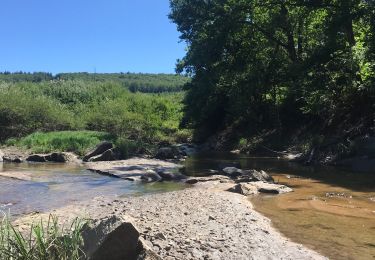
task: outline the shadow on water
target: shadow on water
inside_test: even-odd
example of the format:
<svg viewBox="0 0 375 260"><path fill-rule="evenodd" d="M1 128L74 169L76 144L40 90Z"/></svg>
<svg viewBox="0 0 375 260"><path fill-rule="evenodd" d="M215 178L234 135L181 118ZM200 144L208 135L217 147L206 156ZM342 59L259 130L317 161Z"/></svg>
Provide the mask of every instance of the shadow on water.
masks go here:
<svg viewBox="0 0 375 260"><path fill-rule="evenodd" d="M227 153L208 153L204 154L200 154L188 159L185 164L186 166L186 174L193 176L205 176L210 174L209 169L219 170L219 165L225 163L237 162L240 163L242 169L251 169L264 170L267 172L274 174L287 174L312 179L336 186L339 186L353 190L368 192L374 191L375 187L375 168L373 173L355 172L338 169L334 167L320 166L306 166L281 159L274 158L254 157L246 155L239 155Z"/></svg>

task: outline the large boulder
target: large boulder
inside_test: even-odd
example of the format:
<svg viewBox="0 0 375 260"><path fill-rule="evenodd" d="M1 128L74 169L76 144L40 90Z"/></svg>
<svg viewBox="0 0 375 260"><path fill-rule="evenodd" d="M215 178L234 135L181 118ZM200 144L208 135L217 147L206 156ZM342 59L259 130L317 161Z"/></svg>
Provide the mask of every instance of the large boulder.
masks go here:
<svg viewBox="0 0 375 260"><path fill-rule="evenodd" d="M87 160L90 162L107 161L113 161L118 159L117 153L116 153L114 149L109 149L100 154L92 157Z"/></svg>
<svg viewBox="0 0 375 260"><path fill-rule="evenodd" d="M83 161L89 161L90 158L104 153L106 151L113 148L113 144L112 143L107 141L102 141L104 142L99 143L93 150L89 152L84 156Z"/></svg>
<svg viewBox="0 0 375 260"><path fill-rule="evenodd" d="M0 150L0 162L3 162L4 153Z"/></svg>
<svg viewBox="0 0 375 260"><path fill-rule="evenodd" d="M97 220L89 220L84 226L82 231L83 249L87 259L94 260L107 260L105 259L117 260L130 259L128 260L137 259L141 251L139 245L139 238L140 234L129 218L122 218L115 216L111 216L109 217Z"/></svg>

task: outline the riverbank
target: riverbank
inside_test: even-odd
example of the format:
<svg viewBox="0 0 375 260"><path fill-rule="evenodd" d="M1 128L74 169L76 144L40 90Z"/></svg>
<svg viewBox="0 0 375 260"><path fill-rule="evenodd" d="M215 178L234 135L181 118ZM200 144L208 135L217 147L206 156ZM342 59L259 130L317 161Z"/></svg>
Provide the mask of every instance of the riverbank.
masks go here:
<svg viewBox="0 0 375 260"><path fill-rule="evenodd" d="M99 197L94 200L78 203L51 212L61 219L69 220L78 216L84 218L99 218L110 215L122 216L126 215L133 218L136 226L149 247L163 259L297 259L325 259L325 258L301 245L291 242L272 228L270 220L255 211L245 196L224 191L220 187L219 182L199 184L189 189L165 193L148 195L137 197L112 198L108 197ZM47 217L47 214L24 217L16 222L21 225L35 221L41 217Z"/></svg>

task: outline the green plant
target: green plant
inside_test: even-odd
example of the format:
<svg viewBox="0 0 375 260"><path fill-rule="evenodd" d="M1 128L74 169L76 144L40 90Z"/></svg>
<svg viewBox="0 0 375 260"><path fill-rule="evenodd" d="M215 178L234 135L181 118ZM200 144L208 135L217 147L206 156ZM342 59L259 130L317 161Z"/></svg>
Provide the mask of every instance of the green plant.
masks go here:
<svg viewBox="0 0 375 260"><path fill-rule="evenodd" d="M82 241L80 233L82 229L84 222L77 218L73 220L69 226L65 227L59 224L58 218L56 216L50 215L46 223L41 220L40 223L31 225L31 226L27 232L22 232L15 227L10 221L8 217L4 214L3 218L0 223L0 259L9 260L17 259L28 260L32 260L36 259L41 260L71 260L84 259L84 254L81 249Z"/></svg>

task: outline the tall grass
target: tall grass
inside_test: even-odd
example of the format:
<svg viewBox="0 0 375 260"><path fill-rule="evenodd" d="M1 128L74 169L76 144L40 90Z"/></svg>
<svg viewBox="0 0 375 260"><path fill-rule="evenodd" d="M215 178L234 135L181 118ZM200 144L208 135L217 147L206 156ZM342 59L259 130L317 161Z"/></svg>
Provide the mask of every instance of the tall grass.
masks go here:
<svg viewBox="0 0 375 260"><path fill-rule="evenodd" d="M84 222L78 219L73 220L70 225L65 227L60 225L57 217L50 215L47 222L40 221L40 223L32 225L29 231L25 232L19 231L9 220L5 213L0 223L0 259L5 260L12 260L16 259L29 260L71 260L84 259L84 255L81 249L82 243L81 232Z"/></svg>
<svg viewBox="0 0 375 260"><path fill-rule="evenodd" d="M8 145L16 146L31 150L34 153L44 153L62 151L73 152L79 155L83 155L90 149L94 147L100 142L105 140L110 141L114 140L112 136L106 133L93 131L59 131L57 132L46 132L48 133L37 132L29 135L23 138L18 139L8 139L6 143Z"/></svg>

